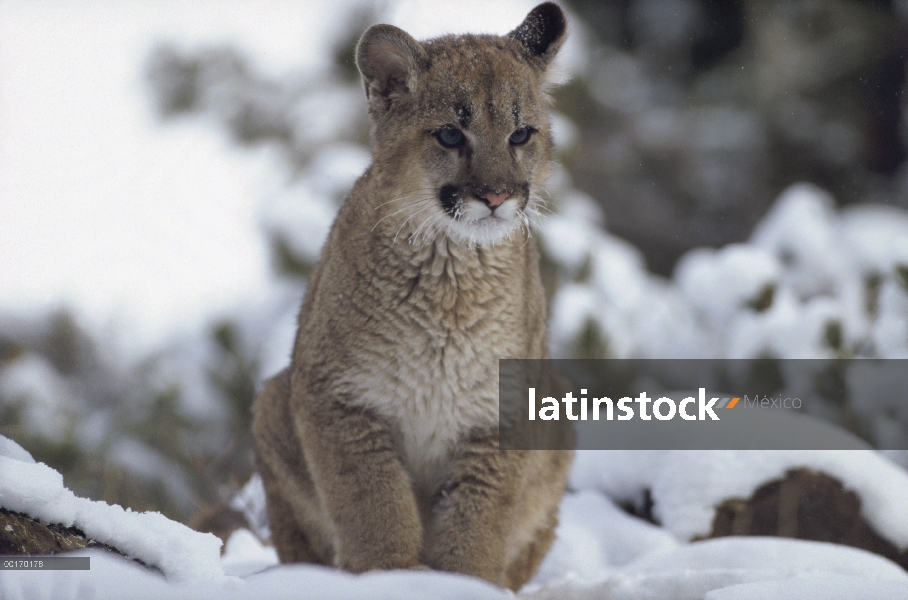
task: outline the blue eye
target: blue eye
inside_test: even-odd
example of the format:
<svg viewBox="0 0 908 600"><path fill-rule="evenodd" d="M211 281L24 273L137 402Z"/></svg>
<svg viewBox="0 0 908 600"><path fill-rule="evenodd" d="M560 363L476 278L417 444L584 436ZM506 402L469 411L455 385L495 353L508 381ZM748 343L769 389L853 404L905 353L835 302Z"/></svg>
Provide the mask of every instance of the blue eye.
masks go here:
<svg viewBox="0 0 908 600"><path fill-rule="evenodd" d="M461 146L464 142L464 136L461 130L451 127L446 127L436 132L435 136L442 145L447 148L453 148Z"/></svg>
<svg viewBox="0 0 908 600"><path fill-rule="evenodd" d="M513 132L510 137L509 141L511 145L522 145L526 143L530 138L531 134L531 130L526 126L522 126Z"/></svg>

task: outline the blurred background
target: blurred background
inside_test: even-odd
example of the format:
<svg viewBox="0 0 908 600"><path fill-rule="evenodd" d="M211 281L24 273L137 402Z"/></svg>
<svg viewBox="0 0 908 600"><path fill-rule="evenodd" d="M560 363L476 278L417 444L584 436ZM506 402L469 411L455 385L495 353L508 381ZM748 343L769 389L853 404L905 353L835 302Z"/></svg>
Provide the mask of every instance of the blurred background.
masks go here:
<svg viewBox="0 0 908 600"><path fill-rule="evenodd" d="M74 493L190 521L235 499L254 471L248 431L252 399L262 380L287 364L300 299L338 205L369 162L367 110L352 56L357 37L372 22L392 22L420 39L450 32L506 33L518 25L536 2L321 2L244 0L188 2L6 0L0 4L0 431L61 472ZM575 0L565 3L572 32L559 60L564 82L554 93L559 167L546 185L550 208L537 231L550 306L551 350L555 357L728 358L908 358L908 0L856 0ZM845 392L819 411L881 448L908 448L908 407L902 399L866 399Z"/></svg>

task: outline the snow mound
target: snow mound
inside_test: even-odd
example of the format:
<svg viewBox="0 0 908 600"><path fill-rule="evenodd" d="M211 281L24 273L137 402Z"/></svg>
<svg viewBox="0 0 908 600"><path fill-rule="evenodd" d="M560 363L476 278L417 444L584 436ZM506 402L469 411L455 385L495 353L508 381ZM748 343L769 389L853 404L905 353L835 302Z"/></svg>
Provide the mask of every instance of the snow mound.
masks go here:
<svg viewBox="0 0 908 600"><path fill-rule="evenodd" d="M617 506L614 502L599 492L587 490L565 496L561 505L556 539L532 583L539 585L566 579L581 581L599 581L607 574L617 573L619 568L651 552L679 547L680 542L667 530L630 515Z"/></svg>
<svg viewBox="0 0 908 600"><path fill-rule="evenodd" d="M908 574L888 560L863 550L825 543L775 538L740 537L709 540L654 552L597 582L583 582L571 577L546 587L520 594L526 600L702 600L741 600L775 598L814 600L836 598L900 599L908 597ZM844 589L861 591L858 595L842 594ZM814 584L815 588L804 587L805 580Z"/></svg>
<svg viewBox="0 0 908 600"><path fill-rule="evenodd" d="M241 577L262 571L278 564L279 560L275 549L270 546L264 546L256 535L247 529L241 528L233 532L225 544L225 550L221 560L226 575Z"/></svg>
<svg viewBox="0 0 908 600"><path fill-rule="evenodd" d="M220 560L221 541L213 535L196 532L155 512L135 513L119 506L77 497L64 486L61 474L42 463L29 462L30 456L23 456L21 447L0 435L0 445L4 450L4 455L0 457L0 507L29 516L43 522L78 528L93 540L112 546L127 555L159 569L172 581L191 581L218 578L224 575Z"/></svg>
<svg viewBox="0 0 908 600"><path fill-rule="evenodd" d="M764 600L768 598L783 598L787 600L814 600L818 599L829 600L908 600L908 591L904 582L870 580L863 577L849 577L833 574L807 573L796 577L770 582L764 582L753 584L743 584L712 591L704 595L704 600Z"/></svg>
<svg viewBox="0 0 908 600"><path fill-rule="evenodd" d="M29 452L27 451L14 441L1 435L0 436L0 457L7 457L19 461L31 464L36 462Z"/></svg>
<svg viewBox="0 0 908 600"><path fill-rule="evenodd" d="M0 579L0 598L7 600L32 600L36 598L52 598L56 600L105 600L109 598L132 600L244 600L252 599L295 600L310 598L321 600L350 600L357 599L386 600L513 600L514 595L481 580L457 574L422 571L385 571L355 575L330 568L310 565L284 565L252 575L243 580L231 576L205 582L176 582L167 580L111 554L97 551L78 551L71 556L91 556L91 571L8 571Z"/></svg>
<svg viewBox="0 0 908 600"><path fill-rule="evenodd" d="M802 467L825 473L837 479L860 497L862 514L878 533L903 550L908 548L908 522L904 510L904 498L908 497L908 473L875 451L781 451L579 451L576 456L571 478L572 488L598 490L619 501L637 502L645 489L650 490L654 514L665 528L684 541L709 533L716 507L728 498L747 498L763 483L782 478L789 469Z"/></svg>
<svg viewBox="0 0 908 600"><path fill-rule="evenodd" d="M710 570L731 572L752 570L771 571L789 575L803 572L818 571L865 577L875 579L908 582L908 573L889 560L864 550L830 543L780 538L746 537L727 537L702 541L648 554L624 569L624 574L662 574L703 569L707 565Z"/></svg>
<svg viewBox="0 0 908 600"><path fill-rule="evenodd" d="M908 476L874 452L649 452L579 451L572 475L572 487L581 490L566 495L561 505L557 538L534 580L517 595L477 579L458 574L424 571L384 571L356 575L323 566L278 564L276 553L249 530L234 531L221 558L213 535L196 533L155 513L140 514L74 496L63 484L60 474L42 464L35 464L19 445L0 436L0 506L50 522L78 526L98 541L109 543L162 570L166 577L110 553L86 549L72 554L91 557L90 571L6 571L0 579L0 599L27 600L38 597L87 600L114 597L132 599L238 600L247 598L294 599L303 596L328 600L352 599L529 600L750 600L758 598L792 598L796 600L877 599L908 600L908 574L889 560L859 549L826 543L778 538L734 537L686 543L688 537L709 526L713 506L728 497L749 495L753 489L794 466L807 466L837 477L860 494L869 520L895 541L906 537L906 523L900 522L898 501L908 493ZM615 499L634 500L645 487L651 490L655 511L666 527L659 527L629 515L617 506ZM260 482L251 480L243 500L258 497Z"/></svg>

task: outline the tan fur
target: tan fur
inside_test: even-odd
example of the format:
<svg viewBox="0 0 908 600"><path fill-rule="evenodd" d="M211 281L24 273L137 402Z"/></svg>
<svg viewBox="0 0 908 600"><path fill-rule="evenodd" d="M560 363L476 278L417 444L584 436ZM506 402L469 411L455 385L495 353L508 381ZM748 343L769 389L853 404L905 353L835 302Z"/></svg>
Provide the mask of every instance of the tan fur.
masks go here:
<svg viewBox="0 0 908 600"><path fill-rule="evenodd" d="M253 431L259 467L265 483L273 542L282 562L315 562L359 572L372 569L428 567L474 575L516 590L532 576L550 545L571 456L567 451L503 451L498 448L498 358L546 358L545 306L536 248L525 221L553 153L543 82L548 64L565 37L561 9L540 4L510 36L449 36L420 43L393 26L377 25L365 32L356 52L373 120L373 164L359 180L338 215L303 303L291 366L267 382L254 408ZM462 147L446 149L434 135L443 127L457 127L466 137ZM512 145L509 136L524 124L535 130L524 145ZM511 193L493 213L483 195ZM447 212L443 206L444 188L449 190Z"/></svg>

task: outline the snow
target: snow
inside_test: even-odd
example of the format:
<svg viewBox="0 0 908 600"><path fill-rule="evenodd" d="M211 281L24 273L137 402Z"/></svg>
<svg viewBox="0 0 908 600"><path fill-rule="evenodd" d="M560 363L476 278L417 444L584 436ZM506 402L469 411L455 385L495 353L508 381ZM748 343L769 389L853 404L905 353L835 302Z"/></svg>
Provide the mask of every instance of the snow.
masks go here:
<svg viewBox="0 0 908 600"><path fill-rule="evenodd" d="M783 598L787 600L813 600L819 598L826 600L903 600L908 598L908 591L904 581L879 581L857 576L847 577L835 574L824 574L808 573L796 577L770 582L762 582L758 584L743 584L709 592L704 596L704 600L763 600L767 598Z"/></svg>
<svg viewBox="0 0 908 600"><path fill-rule="evenodd" d="M689 542L690 537L707 532L713 507L726 498L748 496L758 486L797 466L815 468L838 478L861 497L865 517L883 535L904 549L908 544L908 520L901 501L908 492L908 474L875 452L583 452L578 453L568 491L561 505L557 538L534 579L516 596L527 600L749 600L755 598L794 598L802 600L908 598L908 572L879 555L846 546L781 538L735 537ZM516 597L485 582L457 574L426 571L389 571L355 575L317 565L279 565L275 551L250 530L239 529L230 536L221 557L215 536L195 532L156 513L138 513L77 497L64 488L61 475L43 464L35 464L28 453L13 441L0 436L0 506L50 522L79 526L93 539L108 543L162 571L163 576L120 557L98 550L80 550L72 555L91 557L91 571L0 571L0 598L9 599L175 598L225 600L245 598L297 598L301 595L326 599L369 598L404 600L421 598L497 600ZM643 489L649 489L661 527L632 516L618 507L618 502L639 502ZM260 478L252 478L234 504L249 513L262 512Z"/></svg>
<svg viewBox="0 0 908 600"><path fill-rule="evenodd" d="M908 598L908 576L892 563L867 552L829 544L767 538L730 538L702 542L657 553L595 581L584 581L572 576L544 588L526 589L517 596L529 600L749 600L753 598L794 598L803 600ZM91 571L6 571L0 579L0 597L10 600L43 598L88 600L115 597L134 599L156 598L237 600L248 598L286 599L305 597L329 600L363 598L378 599L501 600L515 596L478 580L454 574L431 572L373 572L357 576L324 567L305 565L282 566L246 576L242 580L232 577L205 583L172 583L122 559L99 551L78 551L72 555L91 557Z"/></svg>
<svg viewBox="0 0 908 600"><path fill-rule="evenodd" d="M0 435L0 457L6 457L18 461L30 464L34 464L36 462L30 453L17 443L10 439Z"/></svg>
<svg viewBox="0 0 908 600"><path fill-rule="evenodd" d="M745 539L731 538L713 539L652 553L635 562L623 571L628 574L665 573L699 569L705 564L716 570L740 571L757 569L785 573L796 573L814 570L833 572L846 575L862 575L868 578L899 581L908 581L908 574L897 565L886 559L858 549L827 543L763 537L750 537Z"/></svg>
<svg viewBox="0 0 908 600"><path fill-rule="evenodd" d="M0 456L0 507L31 516L45 523L53 523L82 530L89 538L115 547L126 554L158 568L172 581L196 581L223 577L223 569L219 560L221 541L213 535L196 532L155 512L136 513L118 506L78 497L64 487L62 475L46 465L29 461L30 455L23 456L21 447L1 436L0 448L5 454Z"/></svg>
<svg viewBox="0 0 908 600"><path fill-rule="evenodd" d="M225 544L224 553L221 560L225 574L239 577L243 577L260 572L270 567L276 566L279 562L277 554L274 548L270 546L264 546L256 535L247 529L241 528L233 532Z"/></svg>
<svg viewBox="0 0 908 600"><path fill-rule="evenodd" d="M689 302L703 317L711 328L718 329L724 328L740 307L757 297L761 290L768 285L774 285L779 277L779 267L771 255L759 248L741 244L733 244L718 250L704 248L691 251L684 256L675 269L675 278L682 292Z"/></svg>
<svg viewBox="0 0 908 600"><path fill-rule="evenodd" d="M862 268L882 272L889 270L897 264L908 264L908 241L905 236L908 231L908 213L890 206L853 206L842 209L840 233L846 247L853 248Z"/></svg>
<svg viewBox="0 0 908 600"><path fill-rule="evenodd" d="M591 490L582 490L565 496L560 509L558 536L534 580L534 584L545 584L563 579L567 574L579 581L596 581L602 579L604 573L615 572L615 567L622 567L651 552L678 547L682 543L666 530L624 512L611 500L600 492Z"/></svg>
<svg viewBox="0 0 908 600"><path fill-rule="evenodd" d="M37 354L30 353L18 358L9 367L0 371L0 387L14 404L19 404L23 410L23 422L28 429L49 438L62 436L79 402L58 372L47 359Z"/></svg>
<svg viewBox="0 0 908 600"><path fill-rule="evenodd" d="M245 600L251 598L266 598L270 600L297 600L302 597L323 600L341 600L365 598L380 600L423 600L430 598L441 600L503 600L514 596L485 582L461 575L436 572L373 572L357 576L330 568L308 565L283 566L250 575L242 580L235 577L224 577L215 581L179 583L166 580L120 558L98 551L78 551L73 556L91 556L91 571L5 571L0 578L0 596L6 600L33 600L37 598L59 600L90 600L112 598L135 600L170 598L177 600Z"/></svg>
<svg viewBox="0 0 908 600"><path fill-rule="evenodd" d="M774 590L797 589L806 576L816 585L811 593L799 597L809 600L851 597L826 594L838 584L844 584L846 589L863 589L866 598L903 598L908 585L908 574L890 561L860 550L831 544L772 538L724 538L704 541L654 552L618 571L601 582L585 582L574 579L520 595L530 600L664 600L711 600L715 598L738 600L749 598L790 598L783 593L777 596ZM896 590L896 594L891 596L886 593Z"/></svg>
<svg viewBox="0 0 908 600"><path fill-rule="evenodd" d="M266 497L263 482L260 475L256 472L230 502L232 508L243 513L248 523L252 526L254 533L263 539L270 539L270 529L267 521L266 506ZM229 554L230 547L228 539L227 549Z"/></svg>
<svg viewBox="0 0 908 600"><path fill-rule="evenodd" d="M670 280L648 274L637 250L591 223L596 222L574 208L566 175L560 174L550 189L554 198L568 197L558 205L558 213L544 219L541 230L542 247L571 280L563 283L553 298L550 331L552 356L570 356L571 343L586 322L595 324L612 358L755 358L767 354L781 359L849 357L908 358L908 287L901 274L908 266L908 212L888 206L866 205L836 211L831 195L809 183L794 184L783 192L747 242L715 249L697 248L681 257ZM826 334L831 325L842 331L840 347L831 346ZM878 282L876 301L869 299L867 287L874 280ZM589 275L582 275L585 264L591 266Z"/></svg>
<svg viewBox="0 0 908 600"><path fill-rule="evenodd" d="M639 501L644 490L650 490L654 514L663 527L684 542L709 533L716 505L729 498L748 498L761 484L783 477L788 469L804 467L825 473L843 482L845 488L855 491L862 500L862 515L881 535L903 550L908 548L908 522L904 510L904 499L908 493L908 472L874 451L799 451L583 451L577 453L570 483L573 488L598 490L619 501Z"/></svg>

